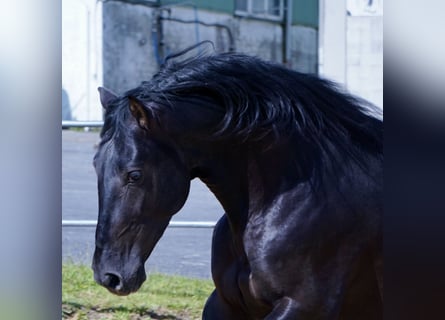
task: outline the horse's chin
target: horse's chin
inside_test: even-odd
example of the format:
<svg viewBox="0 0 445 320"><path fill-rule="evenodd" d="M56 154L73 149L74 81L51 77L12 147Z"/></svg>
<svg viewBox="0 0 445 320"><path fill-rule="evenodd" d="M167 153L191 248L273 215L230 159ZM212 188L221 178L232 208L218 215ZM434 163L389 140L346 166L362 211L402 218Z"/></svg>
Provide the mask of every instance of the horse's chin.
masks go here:
<svg viewBox="0 0 445 320"><path fill-rule="evenodd" d="M139 288L131 290L117 290L109 288L106 289L109 291L109 292L118 296L127 296L138 291L140 287L139 285Z"/></svg>

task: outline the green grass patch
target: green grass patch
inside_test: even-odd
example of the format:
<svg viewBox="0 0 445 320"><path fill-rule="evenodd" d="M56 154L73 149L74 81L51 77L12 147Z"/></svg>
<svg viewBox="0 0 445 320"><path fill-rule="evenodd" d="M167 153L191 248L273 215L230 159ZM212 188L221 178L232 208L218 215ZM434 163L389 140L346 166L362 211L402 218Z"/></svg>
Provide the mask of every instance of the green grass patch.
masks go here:
<svg viewBox="0 0 445 320"><path fill-rule="evenodd" d="M62 272L62 319L130 319L134 320L143 319L176 319L180 320L201 319L201 314L206 300L214 288L213 282L209 280L192 279L178 276L171 276L159 274L150 274L138 292L124 297L115 296L94 282L92 269L86 266L69 263L63 265Z"/></svg>

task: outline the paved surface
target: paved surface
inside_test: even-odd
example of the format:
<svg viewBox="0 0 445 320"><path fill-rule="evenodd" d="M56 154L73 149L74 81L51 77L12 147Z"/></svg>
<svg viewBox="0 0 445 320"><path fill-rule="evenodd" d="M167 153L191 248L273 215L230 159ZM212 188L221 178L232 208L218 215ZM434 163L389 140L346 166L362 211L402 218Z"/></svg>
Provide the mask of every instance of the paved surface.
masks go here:
<svg viewBox="0 0 445 320"><path fill-rule="evenodd" d="M68 130L62 130L62 218L66 220L97 220L97 200L96 177L92 164L92 160L95 152L94 146L99 140L98 132L83 132ZM210 254L212 229L182 228L168 228L146 263L147 272L155 271L170 274L176 274L193 277L204 278L210 278ZM192 183L189 197L184 207L175 216L172 220L191 221L216 221L223 213L223 209L204 184L195 179ZM62 232L62 257L64 261L73 261L90 265L94 248L95 227L63 227Z"/></svg>

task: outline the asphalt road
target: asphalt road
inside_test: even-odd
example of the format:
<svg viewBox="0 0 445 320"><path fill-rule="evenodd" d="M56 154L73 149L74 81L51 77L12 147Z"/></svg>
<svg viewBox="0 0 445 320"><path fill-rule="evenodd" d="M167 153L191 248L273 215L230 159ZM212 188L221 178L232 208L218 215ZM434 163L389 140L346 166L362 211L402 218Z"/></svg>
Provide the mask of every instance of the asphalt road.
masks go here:
<svg viewBox="0 0 445 320"><path fill-rule="evenodd" d="M95 132L82 132L70 130L62 130L62 220L96 220L98 210L97 200L96 177L92 164L92 160L95 152L95 145L99 140L99 134ZM146 269L148 273L156 271L168 274L177 274L191 277L204 278L211 278L210 267L212 229L194 228L168 228L146 263ZM223 209L204 184L195 179L192 183L189 197L183 208L174 216L173 220L190 221L217 221L223 213ZM94 227L62 227L62 260L90 265L94 249Z"/></svg>

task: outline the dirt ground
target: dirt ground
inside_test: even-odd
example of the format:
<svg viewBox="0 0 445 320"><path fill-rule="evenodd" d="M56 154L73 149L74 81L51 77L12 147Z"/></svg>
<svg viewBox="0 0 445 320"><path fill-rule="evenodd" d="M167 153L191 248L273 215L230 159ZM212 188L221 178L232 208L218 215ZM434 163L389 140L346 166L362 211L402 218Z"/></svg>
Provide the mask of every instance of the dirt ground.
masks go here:
<svg viewBox="0 0 445 320"><path fill-rule="evenodd" d="M118 308L114 309L105 309L87 308L80 306L75 306L67 304L62 304L62 320L79 320L83 319L94 320L102 320L115 319L119 317L114 313L124 311ZM132 320L149 320L153 319L160 320L193 320L197 319L185 313L173 314L169 310L161 309L156 310L141 310L137 313L133 313L129 312L127 319ZM123 319L120 316L119 319Z"/></svg>

